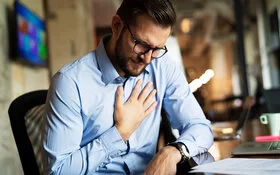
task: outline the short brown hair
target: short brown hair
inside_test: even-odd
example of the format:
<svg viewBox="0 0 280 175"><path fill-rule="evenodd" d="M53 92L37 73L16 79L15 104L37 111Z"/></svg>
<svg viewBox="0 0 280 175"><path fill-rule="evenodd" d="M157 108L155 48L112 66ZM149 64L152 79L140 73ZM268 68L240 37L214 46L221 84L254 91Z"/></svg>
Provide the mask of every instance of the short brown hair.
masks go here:
<svg viewBox="0 0 280 175"><path fill-rule="evenodd" d="M138 16L142 14L147 14L158 24L164 27L168 27L171 26L171 27L175 24L176 20L176 14L172 4L169 0L123 0L123 1L121 5L117 11L117 13L127 25L134 25Z"/></svg>

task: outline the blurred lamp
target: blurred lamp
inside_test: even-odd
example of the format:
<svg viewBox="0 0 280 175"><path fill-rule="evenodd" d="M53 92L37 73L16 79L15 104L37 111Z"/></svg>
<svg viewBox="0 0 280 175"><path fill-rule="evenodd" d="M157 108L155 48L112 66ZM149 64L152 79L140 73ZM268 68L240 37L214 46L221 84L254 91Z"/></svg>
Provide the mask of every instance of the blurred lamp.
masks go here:
<svg viewBox="0 0 280 175"><path fill-rule="evenodd" d="M181 31L184 33L189 33L191 29L191 24L192 22L190 18L184 18L183 20L182 18L181 25Z"/></svg>
<svg viewBox="0 0 280 175"><path fill-rule="evenodd" d="M195 79L191 82L189 84L191 91L194 92L204 84L206 84L214 75L214 71L211 69L207 69L209 70L206 70L204 74L203 74L197 79Z"/></svg>

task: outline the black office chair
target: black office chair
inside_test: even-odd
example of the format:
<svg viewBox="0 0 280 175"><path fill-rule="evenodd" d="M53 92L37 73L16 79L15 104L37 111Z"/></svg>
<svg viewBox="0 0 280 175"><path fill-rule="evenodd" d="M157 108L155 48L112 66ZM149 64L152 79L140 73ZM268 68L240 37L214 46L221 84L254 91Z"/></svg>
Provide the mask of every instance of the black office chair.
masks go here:
<svg viewBox="0 0 280 175"><path fill-rule="evenodd" d="M42 174L43 167L42 163L41 154L41 128L44 110L44 105L46 100L47 94L47 90L37 90L24 94L13 100L10 106L8 111L12 130L16 144L19 154L24 174L31 174L33 175Z"/></svg>

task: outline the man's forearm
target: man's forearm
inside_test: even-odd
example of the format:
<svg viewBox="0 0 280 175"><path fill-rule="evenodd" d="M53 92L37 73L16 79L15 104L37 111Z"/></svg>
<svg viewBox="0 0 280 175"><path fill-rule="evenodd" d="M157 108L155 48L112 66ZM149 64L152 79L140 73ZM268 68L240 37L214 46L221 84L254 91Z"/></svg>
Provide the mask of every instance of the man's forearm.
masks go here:
<svg viewBox="0 0 280 175"><path fill-rule="evenodd" d="M110 158L118 157L127 153L127 146L119 135L115 127L113 127L105 132L97 139L96 139L84 146L75 150L66 150L61 147L67 146L63 144L68 142L62 140L57 144L51 143L55 141L50 139L44 142L44 148L45 152L44 159L46 167L44 171L48 174L54 173L55 174L84 174L87 172L94 172L103 167L110 162ZM61 148L58 148L60 144Z"/></svg>
<svg viewBox="0 0 280 175"><path fill-rule="evenodd" d="M211 128L209 124L204 122L205 123L200 123L192 125L190 126L192 127L187 128L187 130L181 134L177 140L177 142L181 142L185 144L187 147L191 157L201 153L206 152L212 145L214 140L213 137L213 133Z"/></svg>
<svg viewBox="0 0 280 175"><path fill-rule="evenodd" d="M180 162L182 156L181 155L179 151L175 147L171 146L166 146L159 150L159 151L154 157L150 163L149 164L144 174L146 175L155 174L176 174L176 167L178 162Z"/></svg>

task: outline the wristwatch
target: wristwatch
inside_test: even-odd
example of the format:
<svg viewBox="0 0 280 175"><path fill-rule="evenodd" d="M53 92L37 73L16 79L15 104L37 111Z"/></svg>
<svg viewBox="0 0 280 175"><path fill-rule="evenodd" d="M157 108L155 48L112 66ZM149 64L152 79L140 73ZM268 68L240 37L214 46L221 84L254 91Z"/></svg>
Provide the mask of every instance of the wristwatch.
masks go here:
<svg viewBox="0 0 280 175"><path fill-rule="evenodd" d="M184 146L186 145L180 142L172 142L174 143L169 143L168 146L173 146L178 149L180 153L182 156L182 157L179 163L177 164L180 164L184 162L189 159L190 159L190 155L188 150L186 146Z"/></svg>

